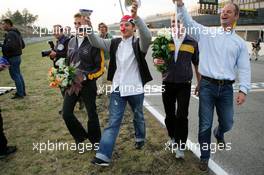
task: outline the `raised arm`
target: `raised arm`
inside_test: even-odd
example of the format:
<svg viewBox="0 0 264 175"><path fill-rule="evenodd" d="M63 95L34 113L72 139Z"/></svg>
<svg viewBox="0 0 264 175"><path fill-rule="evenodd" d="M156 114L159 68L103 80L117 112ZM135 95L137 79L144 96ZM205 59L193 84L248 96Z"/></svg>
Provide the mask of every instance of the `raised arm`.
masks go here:
<svg viewBox="0 0 264 175"><path fill-rule="evenodd" d="M99 36L94 33L91 22L89 17L82 17L82 25L87 25L91 27L91 30L88 32L87 33L88 35L87 36L89 41L93 47L99 48L109 52L110 50L111 43L111 39L103 39L99 37Z"/></svg>
<svg viewBox="0 0 264 175"><path fill-rule="evenodd" d="M135 18L135 25L137 26L139 33L140 42L139 45L140 43L140 48L142 52L146 53L147 52L149 47L151 43L152 37L151 33L148 28L146 24L144 22L140 17L136 17L138 18Z"/></svg>
<svg viewBox="0 0 264 175"><path fill-rule="evenodd" d="M182 20L183 24L186 29L187 34L188 34L197 41L199 41L203 29L206 28L206 27L200 24L193 20L191 16L189 15L185 6L184 5L183 0L178 0L173 0L174 4L176 1L177 5L177 10L179 18Z"/></svg>
<svg viewBox="0 0 264 175"><path fill-rule="evenodd" d="M89 35L88 33L88 38L92 46L94 46L94 47L102 49L109 52L110 50L111 43L111 39L103 39L101 38L92 31Z"/></svg>
<svg viewBox="0 0 264 175"><path fill-rule="evenodd" d="M140 50L145 53L147 52L149 47L151 43L151 39L152 39L151 33L148 28L146 24L144 22L137 14L138 8L138 4L135 0L131 0L133 1L132 4L131 15L134 20L136 26L137 26L139 33L140 43Z"/></svg>

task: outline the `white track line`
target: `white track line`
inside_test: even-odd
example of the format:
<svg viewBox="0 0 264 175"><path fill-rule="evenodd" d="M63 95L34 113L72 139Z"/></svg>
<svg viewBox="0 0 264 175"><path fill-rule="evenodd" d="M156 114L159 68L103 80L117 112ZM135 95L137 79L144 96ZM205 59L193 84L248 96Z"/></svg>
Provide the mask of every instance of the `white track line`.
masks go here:
<svg viewBox="0 0 264 175"><path fill-rule="evenodd" d="M151 114L165 127L166 127L164 122L164 118L165 118L162 114L153 107L151 106L147 100L144 100L144 105L146 109L148 109ZM211 158L208 165L211 170L217 175L227 175L229 174L214 161ZM187 145L193 145L188 148L199 158L200 156L200 151L198 147L194 146L193 147L194 143L190 141L192 140L187 139ZM197 96L191 95L195 98L199 98Z"/></svg>

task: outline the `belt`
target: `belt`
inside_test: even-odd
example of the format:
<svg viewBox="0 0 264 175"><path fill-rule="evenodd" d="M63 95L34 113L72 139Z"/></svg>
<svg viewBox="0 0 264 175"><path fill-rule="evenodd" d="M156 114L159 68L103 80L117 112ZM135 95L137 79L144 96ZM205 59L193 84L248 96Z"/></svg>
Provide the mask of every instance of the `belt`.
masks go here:
<svg viewBox="0 0 264 175"><path fill-rule="evenodd" d="M236 80L221 80L210 78L211 77L202 76L202 78L214 84L219 85L233 84L235 81Z"/></svg>

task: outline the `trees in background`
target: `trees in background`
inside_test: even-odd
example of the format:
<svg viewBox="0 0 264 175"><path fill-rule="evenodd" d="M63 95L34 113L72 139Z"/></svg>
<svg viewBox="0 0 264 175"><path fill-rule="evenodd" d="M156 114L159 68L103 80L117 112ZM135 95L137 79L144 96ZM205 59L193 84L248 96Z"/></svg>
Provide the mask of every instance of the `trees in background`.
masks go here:
<svg viewBox="0 0 264 175"><path fill-rule="evenodd" d="M38 19L38 15L31 14L27 9L23 9L23 11L21 12L18 10L17 10L13 13L12 11L8 10L5 14L1 16L1 20L8 18L12 20L14 24L23 26L27 26L31 25Z"/></svg>

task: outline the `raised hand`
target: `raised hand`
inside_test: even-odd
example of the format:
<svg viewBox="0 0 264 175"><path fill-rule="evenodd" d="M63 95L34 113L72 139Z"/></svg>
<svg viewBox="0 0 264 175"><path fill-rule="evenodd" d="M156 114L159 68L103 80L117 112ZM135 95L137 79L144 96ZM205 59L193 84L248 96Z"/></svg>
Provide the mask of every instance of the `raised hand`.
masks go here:
<svg viewBox="0 0 264 175"><path fill-rule="evenodd" d="M133 1L132 4L131 14L132 18L135 18L133 19L137 18L137 16L138 4L136 0L131 0Z"/></svg>

